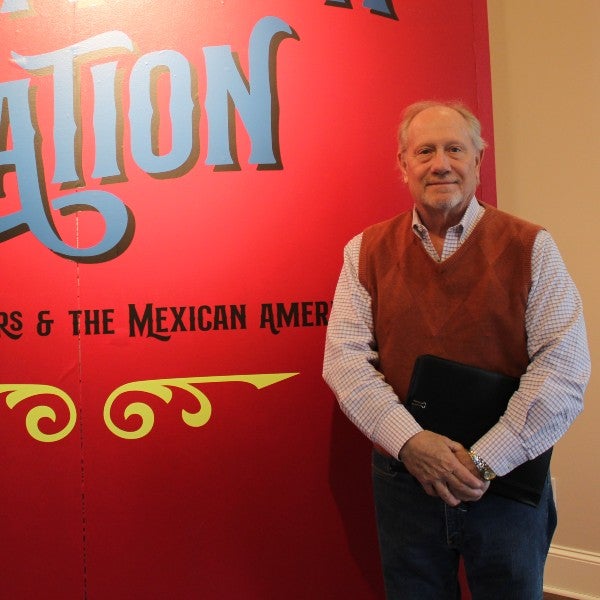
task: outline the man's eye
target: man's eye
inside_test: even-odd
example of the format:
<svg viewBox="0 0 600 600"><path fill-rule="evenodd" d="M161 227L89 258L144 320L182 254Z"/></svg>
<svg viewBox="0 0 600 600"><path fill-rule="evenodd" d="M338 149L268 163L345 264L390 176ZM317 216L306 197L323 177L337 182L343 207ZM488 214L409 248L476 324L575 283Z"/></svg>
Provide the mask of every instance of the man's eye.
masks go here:
<svg viewBox="0 0 600 600"><path fill-rule="evenodd" d="M458 146L454 146L450 148L450 152L453 153L457 153L462 152L462 148Z"/></svg>
<svg viewBox="0 0 600 600"><path fill-rule="evenodd" d="M431 153L431 149L427 148L422 148L417 151L417 155L427 155Z"/></svg>

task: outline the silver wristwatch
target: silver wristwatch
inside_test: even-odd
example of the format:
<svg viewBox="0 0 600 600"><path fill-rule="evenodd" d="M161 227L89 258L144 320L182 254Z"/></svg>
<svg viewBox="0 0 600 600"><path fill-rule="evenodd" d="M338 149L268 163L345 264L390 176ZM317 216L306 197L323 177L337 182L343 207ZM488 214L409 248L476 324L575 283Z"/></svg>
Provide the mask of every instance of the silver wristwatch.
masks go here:
<svg viewBox="0 0 600 600"><path fill-rule="evenodd" d="M472 450L470 450L469 454L479 472L481 476L484 480L489 481L493 480L496 476L496 474L490 466L478 455Z"/></svg>

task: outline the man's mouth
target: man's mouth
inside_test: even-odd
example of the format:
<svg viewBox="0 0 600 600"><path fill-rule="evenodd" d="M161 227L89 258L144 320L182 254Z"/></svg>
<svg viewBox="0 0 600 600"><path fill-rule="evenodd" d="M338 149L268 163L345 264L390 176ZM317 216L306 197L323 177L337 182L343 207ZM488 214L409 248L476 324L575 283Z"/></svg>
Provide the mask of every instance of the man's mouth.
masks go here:
<svg viewBox="0 0 600 600"><path fill-rule="evenodd" d="M447 180L449 181L437 181L427 182L426 185L429 186L438 186L455 185L459 183L456 181Z"/></svg>

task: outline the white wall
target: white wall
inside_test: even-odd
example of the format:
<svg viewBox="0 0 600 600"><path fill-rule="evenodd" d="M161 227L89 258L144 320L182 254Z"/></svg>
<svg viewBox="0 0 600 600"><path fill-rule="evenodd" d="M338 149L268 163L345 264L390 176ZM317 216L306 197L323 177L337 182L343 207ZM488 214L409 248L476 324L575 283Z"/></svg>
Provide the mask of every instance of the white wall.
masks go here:
<svg viewBox="0 0 600 600"><path fill-rule="evenodd" d="M559 524L547 565L545 583L548 591L567 591L575 598L600 598L600 375L594 368L594 358L600 354L600 278L598 274L600 253L596 236L600 220L600 0L488 0L494 114L498 207L543 225L552 233L582 294L592 355L593 375L587 392L585 412L556 447L553 464L559 513Z"/></svg>

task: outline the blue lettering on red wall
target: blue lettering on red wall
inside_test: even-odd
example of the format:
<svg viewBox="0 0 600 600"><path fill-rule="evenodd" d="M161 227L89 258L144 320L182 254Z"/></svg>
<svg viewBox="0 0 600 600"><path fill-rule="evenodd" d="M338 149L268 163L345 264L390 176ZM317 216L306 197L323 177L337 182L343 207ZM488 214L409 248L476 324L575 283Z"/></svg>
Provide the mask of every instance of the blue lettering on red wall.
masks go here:
<svg viewBox="0 0 600 600"><path fill-rule="evenodd" d="M393 0L363 0L363 7L369 9L375 14L392 18L396 18L396 14L393 5ZM0 13L14 13L29 10L30 6L29 0L3 0L0 9ZM348 8L352 8L351 0L325 0L326 5ZM76 3L78 0L68 0L72 3Z"/></svg>
<svg viewBox="0 0 600 600"><path fill-rule="evenodd" d="M12 147L8 147L8 136L0 137L0 198L4 195L3 178L7 172L15 171L21 207L17 212L0 217L0 243L28 230L49 249L63 257L84 262L99 262L110 260L125 250L133 235L135 217L118 197L106 191L81 190L48 200L40 155L41 137L34 125L37 121L30 77L0 84L0 131L11 131ZM277 137L278 108L275 69L278 44L287 37L298 39L292 28L280 18L268 16L259 20L251 33L249 44L249 77L245 77L237 65L230 46L211 46L203 49L206 66L206 93L205 108L209 133L206 163L218 170L239 168L235 150L235 132L230 105L235 107L252 143L248 162L262 168L282 168ZM125 33L112 30L64 48L38 55L11 54L13 61L32 77L53 77L53 135L55 164L52 182L70 187L86 185L81 166L77 108L82 103L76 83L79 71L91 57L117 58L90 67L93 82L94 106L93 118L95 161L92 177L104 179L124 177L117 141L118 113L115 96L118 56L133 52L133 42ZM187 59L174 49L142 55L132 68L129 79L130 103L131 156L139 168L156 177L176 177L197 158L194 153L198 108L193 100L198 96L192 85L192 69ZM84 248L72 247L60 238L51 220L49 207L66 214L81 210L95 210L105 221L105 233L97 243ZM168 73L170 85L169 117L172 137L169 151L162 155L156 152L152 97L153 73ZM26 2L4 0L2 12L21 11Z"/></svg>
<svg viewBox="0 0 600 600"><path fill-rule="evenodd" d="M397 19L397 16L393 4L393 0L363 0L362 6L370 10L374 14L390 18ZM351 0L326 0L324 5L346 8L353 8Z"/></svg>

